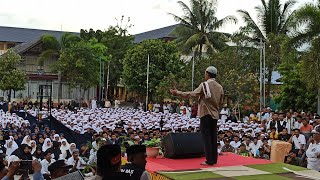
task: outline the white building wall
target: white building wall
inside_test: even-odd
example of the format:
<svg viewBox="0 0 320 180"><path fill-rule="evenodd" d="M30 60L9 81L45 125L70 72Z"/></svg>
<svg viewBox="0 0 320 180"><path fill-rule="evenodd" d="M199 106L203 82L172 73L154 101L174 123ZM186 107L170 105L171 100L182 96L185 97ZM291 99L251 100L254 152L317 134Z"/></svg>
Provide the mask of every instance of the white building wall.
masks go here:
<svg viewBox="0 0 320 180"><path fill-rule="evenodd" d="M14 100L18 101L22 101L28 98L34 101L38 99L38 101L41 99L37 98L39 91L39 85L52 85L52 97L54 101L54 103L57 103L58 97L58 82L56 81L30 81L29 79L25 85L25 90L21 91L13 92L12 90L11 97L12 101ZM95 87L90 88L88 92L87 90L85 94L82 98L83 92L82 91L80 95L80 91L79 87L71 89L68 84L64 82L63 84L62 82L62 97L61 101L67 101L81 99L81 98L85 99L86 100L89 96L89 99L93 99L96 95L96 91ZM8 92L4 92L0 89L0 98L3 97L6 101L7 99ZM44 90L43 95L47 95L48 96L50 95L50 91L48 90ZM46 99L48 98L43 98Z"/></svg>

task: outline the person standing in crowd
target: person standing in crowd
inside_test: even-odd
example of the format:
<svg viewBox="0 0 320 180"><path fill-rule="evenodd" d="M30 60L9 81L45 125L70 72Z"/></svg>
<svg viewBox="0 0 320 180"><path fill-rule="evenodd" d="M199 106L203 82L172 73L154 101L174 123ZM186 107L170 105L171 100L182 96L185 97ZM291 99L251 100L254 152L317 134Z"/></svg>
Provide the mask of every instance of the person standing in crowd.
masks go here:
<svg viewBox="0 0 320 180"><path fill-rule="evenodd" d="M221 111L220 110L220 115L221 123L224 124L225 124L225 123L230 115L230 111L227 107L227 104L224 104L224 105Z"/></svg>
<svg viewBox="0 0 320 180"><path fill-rule="evenodd" d="M153 112L158 113L160 112L160 104L157 102L156 101L153 105Z"/></svg>
<svg viewBox="0 0 320 180"><path fill-rule="evenodd" d="M146 157L146 146L142 145L132 145L134 146L129 146L126 150L128 162L127 164L121 167L121 172L124 173L128 174L135 180L149 180L151 179L150 174L145 170L146 162L147 164Z"/></svg>
<svg viewBox="0 0 320 180"><path fill-rule="evenodd" d="M163 106L163 110L164 114L169 114L169 108L168 103L164 103Z"/></svg>
<svg viewBox="0 0 320 180"><path fill-rule="evenodd" d="M304 152L305 147L306 143L306 140L304 135L300 134L300 129L294 129L294 135L292 135L288 142L291 143L293 143L293 150L296 154L297 157L301 157Z"/></svg>
<svg viewBox="0 0 320 180"><path fill-rule="evenodd" d="M96 109L97 107L97 103L95 99L96 98L92 99L91 104L91 109Z"/></svg>
<svg viewBox="0 0 320 180"><path fill-rule="evenodd" d="M278 113L276 112L275 111L272 115L272 117L267 126L267 130L271 130L272 128L276 128L277 123L278 119Z"/></svg>
<svg viewBox="0 0 320 180"><path fill-rule="evenodd" d="M310 138L310 143L308 148L306 152L307 160L307 168L310 169L320 172L320 126L318 126L312 131L313 135L313 138Z"/></svg>
<svg viewBox="0 0 320 180"><path fill-rule="evenodd" d="M278 117L279 117L276 125L277 129L278 134L279 133L283 131L283 128L284 130L287 126L287 122L284 120L284 116L283 113L280 113Z"/></svg>
<svg viewBox="0 0 320 180"><path fill-rule="evenodd" d="M305 136L307 143L308 141L311 136L311 131L313 130L313 126L309 124L309 121L305 118L303 118L302 121L302 126L300 128L301 135L302 134Z"/></svg>
<svg viewBox="0 0 320 180"><path fill-rule="evenodd" d="M294 123L293 129L299 129L303 126L302 121L302 117L303 116L299 115L298 114L297 119Z"/></svg>
<svg viewBox="0 0 320 180"><path fill-rule="evenodd" d="M199 97L199 106L200 128L203 137L205 148L206 162L201 163L201 165L212 165L217 163L218 156L217 147L217 122L219 118L219 110L224 101L224 93L223 88L215 79L217 75L217 69L213 66L209 66L205 72L205 82L201 83L198 88L197 88L192 92L182 92L175 89L170 90L173 95L179 95L185 97Z"/></svg>
<svg viewBox="0 0 320 180"><path fill-rule="evenodd" d="M285 119L287 123L287 127L286 127L289 135L290 133L291 135L291 132L294 126L295 120L295 118L293 118L290 112L287 112L286 114L286 118Z"/></svg>
<svg viewBox="0 0 320 180"><path fill-rule="evenodd" d="M121 103L119 99L117 98L116 98L114 107L116 108L116 109L120 107L120 103Z"/></svg>
<svg viewBox="0 0 320 180"><path fill-rule="evenodd" d="M193 104L191 108L191 118L196 118L198 113L198 104L194 102L193 103Z"/></svg>

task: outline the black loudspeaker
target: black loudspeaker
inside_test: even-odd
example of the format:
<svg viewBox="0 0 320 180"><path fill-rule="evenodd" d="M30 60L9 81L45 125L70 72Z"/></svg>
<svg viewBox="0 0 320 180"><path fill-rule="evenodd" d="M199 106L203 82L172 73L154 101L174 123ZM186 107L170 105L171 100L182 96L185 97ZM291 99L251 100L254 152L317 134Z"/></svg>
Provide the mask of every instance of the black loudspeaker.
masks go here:
<svg viewBox="0 0 320 180"><path fill-rule="evenodd" d="M167 158L173 159L178 158L187 158L200 157L204 155L204 145L201 134L199 133L171 133L164 137L163 141L164 151L164 156Z"/></svg>

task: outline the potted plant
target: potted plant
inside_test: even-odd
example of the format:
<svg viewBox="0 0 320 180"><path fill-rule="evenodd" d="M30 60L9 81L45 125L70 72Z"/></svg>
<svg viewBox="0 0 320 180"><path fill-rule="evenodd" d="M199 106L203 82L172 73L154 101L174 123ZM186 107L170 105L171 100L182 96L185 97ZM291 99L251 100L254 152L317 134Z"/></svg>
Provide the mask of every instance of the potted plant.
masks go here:
<svg viewBox="0 0 320 180"><path fill-rule="evenodd" d="M159 138L154 138L149 141L147 141L143 144L146 146L146 151L147 157L156 158L158 156L159 152L161 139Z"/></svg>

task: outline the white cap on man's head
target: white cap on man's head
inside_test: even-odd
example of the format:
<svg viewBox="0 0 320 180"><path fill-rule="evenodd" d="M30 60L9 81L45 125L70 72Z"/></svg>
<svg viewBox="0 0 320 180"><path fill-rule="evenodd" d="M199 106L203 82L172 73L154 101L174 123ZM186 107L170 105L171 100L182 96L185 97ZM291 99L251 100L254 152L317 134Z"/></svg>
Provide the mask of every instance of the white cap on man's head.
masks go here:
<svg viewBox="0 0 320 180"><path fill-rule="evenodd" d="M206 72L213 73L211 74L216 74L217 76L217 69L213 66L209 66L206 70Z"/></svg>

